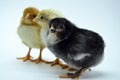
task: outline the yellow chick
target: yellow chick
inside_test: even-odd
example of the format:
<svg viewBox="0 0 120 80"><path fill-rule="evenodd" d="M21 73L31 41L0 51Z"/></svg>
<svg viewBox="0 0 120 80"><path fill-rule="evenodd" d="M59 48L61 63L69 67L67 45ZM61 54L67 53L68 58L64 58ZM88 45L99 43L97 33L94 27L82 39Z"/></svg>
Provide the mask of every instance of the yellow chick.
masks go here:
<svg viewBox="0 0 120 80"><path fill-rule="evenodd" d="M35 22L33 22L33 20L37 15L39 12L39 10L33 7L29 7L25 9L23 13L23 16L22 16L20 25L18 29L18 34L24 44L28 47L29 47L29 49L27 55L24 57L18 58L16 59L25 61L30 60L37 63L42 62L47 62L42 59L42 50L45 48L46 44L46 40L44 36L46 36L47 31L48 29L44 27L45 28L41 28L41 26ZM32 60L32 56L31 58L30 53L32 48L39 48L40 50L40 54L38 58L34 60Z"/></svg>
<svg viewBox="0 0 120 80"><path fill-rule="evenodd" d="M43 9L45 10L41 10L37 16L37 17L32 20L37 23L43 28L48 28L48 24L50 20L56 18L60 17L64 17L59 11L52 9ZM47 64L51 64L51 66L55 65L59 65L63 68L68 68L68 66L64 64L57 58L55 59L57 60L50 62L46 62Z"/></svg>

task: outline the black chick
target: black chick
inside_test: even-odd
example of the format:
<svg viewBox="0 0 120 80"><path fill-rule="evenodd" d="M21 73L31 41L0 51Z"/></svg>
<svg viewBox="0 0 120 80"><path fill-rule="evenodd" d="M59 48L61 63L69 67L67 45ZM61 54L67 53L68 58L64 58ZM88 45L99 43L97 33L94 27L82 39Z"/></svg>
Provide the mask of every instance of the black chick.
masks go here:
<svg viewBox="0 0 120 80"><path fill-rule="evenodd" d="M74 73L66 73L68 74L64 76L60 76L60 78L78 78L81 73L87 69L100 63L103 58L104 52L104 42L101 36L98 34L94 32L89 30L83 29L77 27L69 21L67 19L63 18L54 18L56 19L52 19L49 23L49 30L47 36L47 46L54 55L59 58L66 62L69 66L73 68L79 70Z"/></svg>

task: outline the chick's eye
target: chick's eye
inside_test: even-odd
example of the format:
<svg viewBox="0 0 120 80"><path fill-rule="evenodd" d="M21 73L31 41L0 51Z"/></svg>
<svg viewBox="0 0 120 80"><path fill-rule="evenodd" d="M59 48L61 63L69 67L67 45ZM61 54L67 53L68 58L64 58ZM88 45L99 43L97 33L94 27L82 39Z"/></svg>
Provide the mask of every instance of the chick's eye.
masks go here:
<svg viewBox="0 0 120 80"><path fill-rule="evenodd" d="M66 27L62 24L60 25L59 26L60 30L64 30L65 28Z"/></svg>
<svg viewBox="0 0 120 80"><path fill-rule="evenodd" d="M43 15L42 17L41 15L40 19L44 19Z"/></svg>
<svg viewBox="0 0 120 80"><path fill-rule="evenodd" d="M32 18L35 18L36 16L37 15L33 15Z"/></svg>

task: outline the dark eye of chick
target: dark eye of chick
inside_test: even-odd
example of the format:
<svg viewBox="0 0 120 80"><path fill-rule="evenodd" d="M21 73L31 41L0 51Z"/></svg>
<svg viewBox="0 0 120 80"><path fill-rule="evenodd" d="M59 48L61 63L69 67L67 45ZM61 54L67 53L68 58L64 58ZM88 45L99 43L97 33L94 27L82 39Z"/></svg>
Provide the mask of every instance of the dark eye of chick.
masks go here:
<svg viewBox="0 0 120 80"><path fill-rule="evenodd" d="M32 15L32 19L34 19L36 16L37 15Z"/></svg>
<svg viewBox="0 0 120 80"><path fill-rule="evenodd" d="M65 26L62 24L60 25L59 26L60 30L64 30Z"/></svg>
<svg viewBox="0 0 120 80"><path fill-rule="evenodd" d="M44 19L43 15L42 17L41 15L40 19Z"/></svg>

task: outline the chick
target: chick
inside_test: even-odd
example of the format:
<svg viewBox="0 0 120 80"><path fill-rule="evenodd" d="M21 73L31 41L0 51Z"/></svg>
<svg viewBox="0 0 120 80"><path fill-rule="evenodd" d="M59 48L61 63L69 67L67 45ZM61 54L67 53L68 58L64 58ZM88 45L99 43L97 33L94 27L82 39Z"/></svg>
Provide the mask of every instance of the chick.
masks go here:
<svg viewBox="0 0 120 80"><path fill-rule="evenodd" d="M44 28L49 29L49 28L48 24L50 20L58 17L64 17L59 11L52 9L44 9L43 11L42 9L35 19L33 19L33 21L39 24L39 26L40 24L42 28ZM68 66L64 64L57 58L56 60L51 62L47 62L47 64L51 64L51 66L58 65L59 65L63 68L68 68ZM47 34L46 35L47 37Z"/></svg>
<svg viewBox="0 0 120 80"><path fill-rule="evenodd" d="M63 75L59 77L61 78L78 78L80 74L91 67L96 65L100 63L102 61L104 53L104 42L101 36L98 34L94 32L89 30L83 29L77 27L72 23L66 19L64 18L54 18L56 19L52 19L49 23L49 30L47 36L47 46L54 55L59 58L66 62L67 64L73 68L77 69L78 70L74 73L67 73L67 75Z"/></svg>
<svg viewBox="0 0 120 80"><path fill-rule="evenodd" d="M33 7L29 7L25 9L23 13L23 16L22 16L20 25L18 29L18 34L24 44L28 47L29 47L29 49L27 55L25 57L17 58L18 59L25 61L30 60L37 63L42 62L42 61L45 62L42 58L42 50L45 48L46 44L46 39L44 39L44 37L47 32L48 31L44 28L41 28L41 26L35 22L33 22L33 20L37 15L39 12L39 10ZM32 48L36 48L40 49L40 54L38 58L34 60L30 59L32 58L30 55L31 50Z"/></svg>

